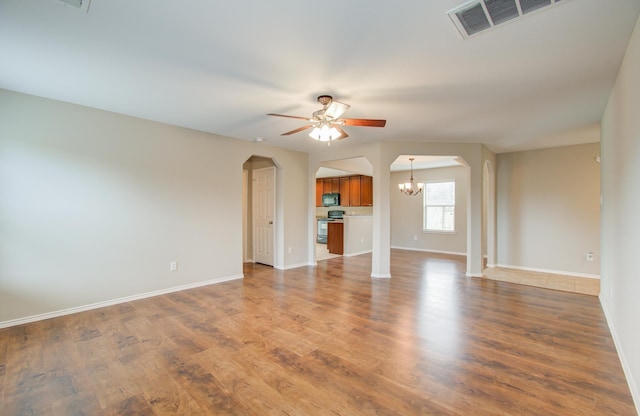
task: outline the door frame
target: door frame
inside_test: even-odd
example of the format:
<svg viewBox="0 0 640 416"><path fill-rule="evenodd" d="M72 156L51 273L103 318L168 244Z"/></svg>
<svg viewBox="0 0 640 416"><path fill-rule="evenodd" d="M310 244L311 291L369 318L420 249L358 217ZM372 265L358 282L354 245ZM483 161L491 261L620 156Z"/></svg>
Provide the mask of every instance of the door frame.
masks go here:
<svg viewBox="0 0 640 416"><path fill-rule="evenodd" d="M496 205L495 172L494 165L489 160L485 160L483 167L483 196L484 202L483 207L485 208L483 217L483 221L485 226L485 234L483 237L483 242L486 250L487 262L486 267L495 267L497 262L496 247Z"/></svg>

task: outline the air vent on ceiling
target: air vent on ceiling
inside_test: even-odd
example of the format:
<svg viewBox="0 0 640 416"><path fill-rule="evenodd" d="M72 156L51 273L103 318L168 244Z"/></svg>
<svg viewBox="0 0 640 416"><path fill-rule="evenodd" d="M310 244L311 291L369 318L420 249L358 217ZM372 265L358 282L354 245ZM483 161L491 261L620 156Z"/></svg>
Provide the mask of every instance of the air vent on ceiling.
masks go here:
<svg viewBox="0 0 640 416"><path fill-rule="evenodd" d="M461 34L465 39L503 23L520 18L534 11L563 2L560 0L472 0L448 12L448 14Z"/></svg>
<svg viewBox="0 0 640 416"><path fill-rule="evenodd" d="M56 0L57 2L67 6L82 10L88 13L91 0Z"/></svg>

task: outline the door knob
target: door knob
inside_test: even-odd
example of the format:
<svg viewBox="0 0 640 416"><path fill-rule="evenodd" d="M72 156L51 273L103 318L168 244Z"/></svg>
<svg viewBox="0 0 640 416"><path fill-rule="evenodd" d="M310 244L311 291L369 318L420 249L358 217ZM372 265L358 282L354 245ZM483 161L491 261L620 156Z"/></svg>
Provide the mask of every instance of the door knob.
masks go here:
<svg viewBox="0 0 640 416"><path fill-rule="evenodd" d="M272 225L273 223L273 221L269 221L269 224Z"/></svg>

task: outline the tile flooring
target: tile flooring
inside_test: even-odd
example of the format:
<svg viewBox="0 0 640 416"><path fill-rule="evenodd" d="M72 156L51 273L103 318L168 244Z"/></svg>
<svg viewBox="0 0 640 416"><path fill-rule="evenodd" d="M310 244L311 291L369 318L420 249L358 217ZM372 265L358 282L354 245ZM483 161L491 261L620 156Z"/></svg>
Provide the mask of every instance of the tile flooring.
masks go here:
<svg viewBox="0 0 640 416"><path fill-rule="evenodd" d="M545 288L589 295L598 296L600 291L600 279L579 277L547 273L496 267L490 267L483 270L483 277L488 279L514 283Z"/></svg>
<svg viewBox="0 0 640 416"><path fill-rule="evenodd" d="M327 248L327 244L316 243L316 261L319 261L337 257L340 257L340 255L329 253L328 249Z"/></svg>

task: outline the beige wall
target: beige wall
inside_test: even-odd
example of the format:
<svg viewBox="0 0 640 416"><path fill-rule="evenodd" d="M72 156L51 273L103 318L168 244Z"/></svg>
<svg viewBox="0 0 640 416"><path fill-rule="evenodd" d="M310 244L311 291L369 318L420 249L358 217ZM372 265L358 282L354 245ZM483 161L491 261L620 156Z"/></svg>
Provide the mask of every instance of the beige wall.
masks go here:
<svg viewBox="0 0 640 416"><path fill-rule="evenodd" d="M33 317L181 287L242 276L242 165L252 154L275 159L278 165L277 190L278 218L276 236L278 247L293 247L292 253L276 248L276 266L282 268L308 263L307 255L310 239L304 231L309 207L306 200L308 159L306 154L209 134L46 99L0 90L0 326ZM169 262L178 261L178 271L169 272Z"/></svg>
<svg viewBox="0 0 640 416"><path fill-rule="evenodd" d="M359 216L346 216L344 219L344 256L351 256L372 252L372 244L373 218L369 215L361 215Z"/></svg>
<svg viewBox="0 0 640 416"><path fill-rule="evenodd" d="M599 201L600 193L599 164L594 160L599 153L599 143L589 144L501 154L497 155L497 263L502 266L525 268L595 277L599 276L600 254L600 226L599 222L600 208ZM594 262L586 261L586 252L594 251Z"/></svg>
<svg viewBox="0 0 640 416"><path fill-rule="evenodd" d="M460 166L444 168L414 170L414 179L416 183L434 181L455 180L456 187L455 232L449 233L423 232L423 193L416 196L408 196L401 194L398 190L398 184L407 181L410 172L391 172L390 188L391 210L391 245L395 248L400 248L465 255L467 247L467 197L469 185L469 177L468 168Z"/></svg>
<svg viewBox="0 0 640 416"><path fill-rule="evenodd" d="M640 333L637 326L640 315L640 268L638 264L640 256L640 22L639 18L627 49L623 63L605 111L601 126L603 203L602 208L602 247L601 290L600 299L604 309L639 413L640 413Z"/></svg>

